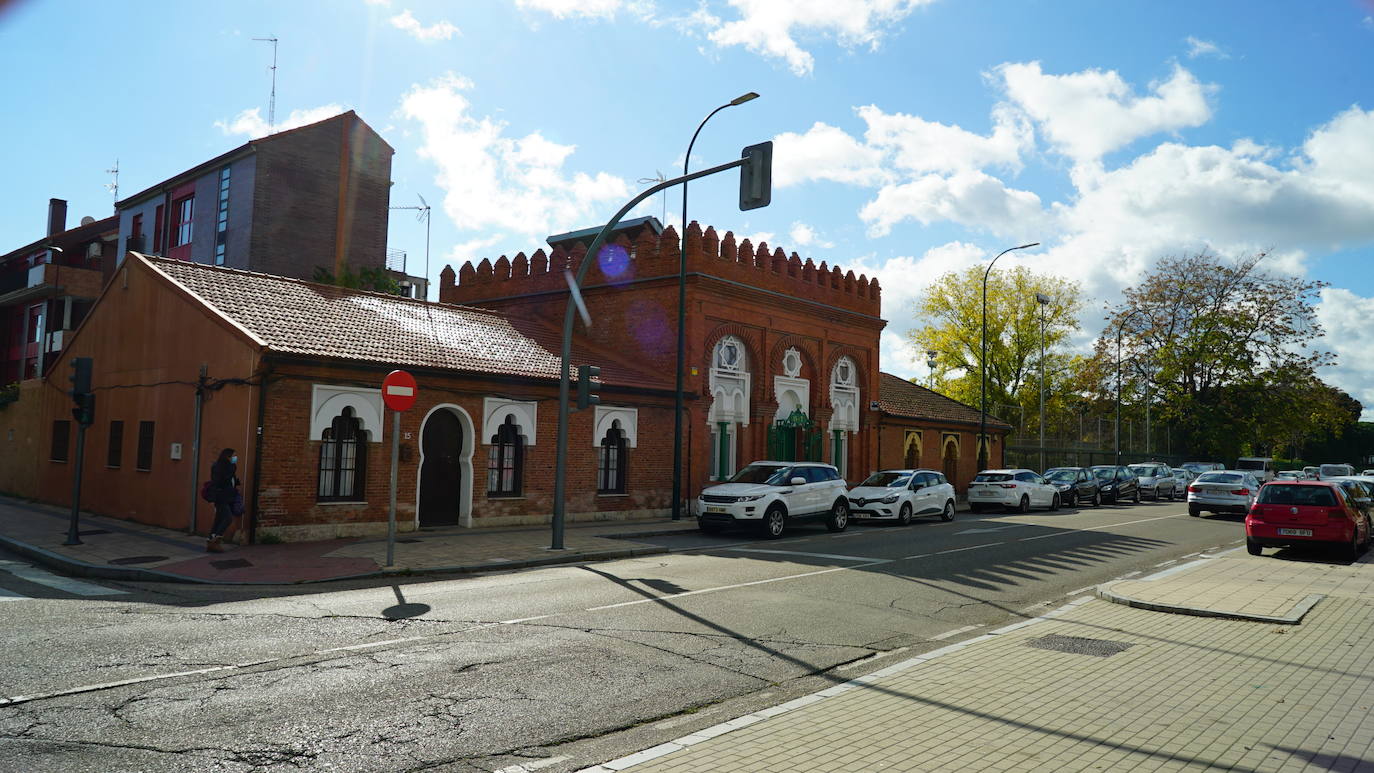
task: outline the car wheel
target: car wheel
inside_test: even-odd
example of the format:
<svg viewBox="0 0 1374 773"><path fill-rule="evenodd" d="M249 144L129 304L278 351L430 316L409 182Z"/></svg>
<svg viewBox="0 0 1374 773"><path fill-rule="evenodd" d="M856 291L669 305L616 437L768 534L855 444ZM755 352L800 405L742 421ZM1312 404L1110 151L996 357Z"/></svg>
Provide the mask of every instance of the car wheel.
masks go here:
<svg viewBox="0 0 1374 773"><path fill-rule="evenodd" d="M703 521L699 521L699 529L702 533L709 534L716 534L721 532L724 528L722 524L701 520Z"/></svg>
<svg viewBox="0 0 1374 773"><path fill-rule="evenodd" d="M838 498L831 507L830 512L826 520L826 526L829 531L834 532L844 531L847 527L849 519L849 509L846 498Z"/></svg>
<svg viewBox="0 0 1374 773"><path fill-rule="evenodd" d="M780 538L786 530L786 514L784 508L780 505L774 504L766 511L762 523L762 527L765 537L772 539Z"/></svg>
<svg viewBox="0 0 1374 773"><path fill-rule="evenodd" d="M912 509L910 503L903 503L899 511L898 522L900 526L910 526L912 519Z"/></svg>
<svg viewBox="0 0 1374 773"><path fill-rule="evenodd" d="M1134 494L1133 501L1134 504L1139 504L1141 501L1141 493L1138 487Z"/></svg>
<svg viewBox="0 0 1374 773"><path fill-rule="evenodd" d="M1194 505L1189 505L1188 514L1193 517L1199 517L1201 512L1200 508Z"/></svg>
<svg viewBox="0 0 1374 773"><path fill-rule="evenodd" d="M953 500L947 500L947 501L941 514L941 520L947 522L954 520L955 516L955 506Z"/></svg>
<svg viewBox="0 0 1374 773"><path fill-rule="evenodd" d="M1352 536L1349 544L1343 546L1341 551L1344 558L1353 562L1360 556L1361 550L1361 545L1359 540L1358 529L1352 527Z"/></svg>
<svg viewBox="0 0 1374 773"><path fill-rule="evenodd" d="M1102 498L1100 492L1094 492L1090 502L1093 507L1100 507L1102 503Z"/></svg>
<svg viewBox="0 0 1374 773"><path fill-rule="evenodd" d="M1061 506L1061 499L1059 493L1054 493L1051 504L1049 508L1050 511L1058 511Z"/></svg>
<svg viewBox="0 0 1374 773"><path fill-rule="evenodd" d="M1251 539L1246 539L1246 548L1249 555L1256 556L1262 555L1262 546L1257 542Z"/></svg>
<svg viewBox="0 0 1374 773"><path fill-rule="evenodd" d="M1022 513L1030 513L1030 503L1027 495L1023 495L1017 507L1017 512Z"/></svg>

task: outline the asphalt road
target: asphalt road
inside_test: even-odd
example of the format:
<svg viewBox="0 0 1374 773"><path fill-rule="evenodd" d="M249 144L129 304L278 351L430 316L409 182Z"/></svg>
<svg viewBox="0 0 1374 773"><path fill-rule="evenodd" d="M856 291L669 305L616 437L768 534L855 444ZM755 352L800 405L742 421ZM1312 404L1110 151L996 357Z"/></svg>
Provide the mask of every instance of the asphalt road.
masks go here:
<svg viewBox="0 0 1374 773"><path fill-rule="evenodd" d="M416 579L396 585L358 584L275 588L66 581L13 556L1 554L0 599L8 646L0 651L0 771L184 771L188 770L491 771L518 763L552 760L543 771L573 770L880 668L885 664L1039 612L1106 580L1154 568L1199 552L1234 547L1244 540L1239 518L1190 518L1183 503L1148 504L924 521L905 527L858 524L835 536L819 525L797 527L783 540L767 541L747 533L646 538L674 549L669 555L474 577Z"/></svg>

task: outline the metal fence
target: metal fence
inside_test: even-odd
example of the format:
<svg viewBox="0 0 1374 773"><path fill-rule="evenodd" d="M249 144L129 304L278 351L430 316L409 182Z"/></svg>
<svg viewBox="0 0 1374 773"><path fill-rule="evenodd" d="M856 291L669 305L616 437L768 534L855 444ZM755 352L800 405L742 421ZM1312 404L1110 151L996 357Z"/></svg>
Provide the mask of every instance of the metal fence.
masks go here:
<svg viewBox="0 0 1374 773"><path fill-rule="evenodd" d="M1034 411L1024 411L1021 406L993 405L998 416L1014 426L1006 441L1005 462L1006 466L1040 470L1065 466L1087 466L1119 463L1115 451L1117 444L1115 414L1084 411L1067 415L1051 416L1047 422L1043 461L1037 416ZM1157 461L1177 467L1186 461L1199 460L1189 450L1176 443L1171 426L1163 421L1147 424L1138 417L1123 415L1120 426L1120 464Z"/></svg>
<svg viewBox="0 0 1374 773"><path fill-rule="evenodd" d="M1076 466L1085 467L1094 465L1118 463L1114 449L1082 446L1068 447L1045 447L1044 452L1044 465L1041 464L1041 448L1037 445L1008 445L1005 454L1005 465L1012 468L1025 468L1040 471L1056 467ZM1158 461L1176 468L1186 461L1196 461L1191 456L1176 454L1145 453L1143 449L1130 451L1123 446L1119 463L1126 464L1148 461Z"/></svg>

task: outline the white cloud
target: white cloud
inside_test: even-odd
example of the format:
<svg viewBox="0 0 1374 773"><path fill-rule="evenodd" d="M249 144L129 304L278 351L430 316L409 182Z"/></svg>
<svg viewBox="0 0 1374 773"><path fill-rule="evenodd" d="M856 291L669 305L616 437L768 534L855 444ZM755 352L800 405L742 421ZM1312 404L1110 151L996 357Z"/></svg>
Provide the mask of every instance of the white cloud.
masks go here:
<svg viewBox="0 0 1374 773"><path fill-rule="evenodd" d="M266 136L270 131L267 122L262 116L259 108L250 108L242 111L230 121L215 121L214 125L227 135L239 134L254 138ZM346 108L337 104L329 104L313 108L293 110L286 119L273 127L273 131L278 132L321 121L344 112Z"/></svg>
<svg viewBox="0 0 1374 773"><path fill-rule="evenodd" d="M887 328L881 333L879 359L882 371L907 379L920 376L923 383L929 370L925 367L924 359L911 344L908 336Z"/></svg>
<svg viewBox="0 0 1374 773"><path fill-rule="evenodd" d="M789 231L789 237L792 244L797 248L812 247L822 249L827 249L833 247L833 243L823 240L815 230L809 225L800 221L795 221Z"/></svg>
<svg viewBox="0 0 1374 773"><path fill-rule="evenodd" d="M817 121L804 135L788 132L775 137L773 184L778 187L819 180L863 185L873 183L886 177L881 168L882 151L859 142L841 129Z"/></svg>
<svg viewBox="0 0 1374 773"><path fill-rule="evenodd" d="M1014 111L1003 109L994 110L994 132L986 137L953 125L944 124L901 113L888 114L873 105L858 108L858 114L868 125L864 138L870 147L891 153L893 162L898 168L915 173L936 172L950 173L998 165L1017 170L1021 165L1020 154L1034 144L1030 124Z"/></svg>
<svg viewBox="0 0 1374 773"><path fill-rule="evenodd" d="M408 8L399 14L390 18L392 26L423 42L431 42L450 39L454 36L461 34L458 28L446 20L441 20L427 27L421 24Z"/></svg>
<svg viewBox="0 0 1374 773"><path fill-rule="evenodd" d="M370 6L381 7L390 7L391 3L391 0L364 0L366 4Z"/></svg>
<svg viewBox="0 0 1374 773"><path fill-rule="evenodd" d="M775 242L775 232L762 231L737 236L737 244L741 244L745 239L749 240L754 248L757 248L761 241L768 244L770 253L778 246Z"/></svg>
<svg viewBox="0 0 1374 773"><path fill-rule="evenodd" d="M1189 35L1186 40L1189 46L1187 54L1190 59L1202 56L1214 56L1221 59L1230 59L1229 55L1222 51L1218 45L1213 42L1200 39Z"/></svg>
<svg viewBox="0 0 1374 773"><path fill-rule="evenodd" d="M861 219L868 223L870 236L886 236L895 224L910 219L926 225L939 221L950 221L976 229L986 229L996 234L1015 235L1037 229L1044 218L1039 197L1032 192L1008 188L998 179L979 171L968 171L945 177L933 174L905 183L884 186L873 200L864 205L859 214Z"/></svg>
<svg viewBox="0 0 1374 773"><path fill-rule="evenodd" d="M422 141L418 154L437 166L436 182L445 192L443 211L463 229L499 229L527 237L537 237L585 226L604 210L601 202L626 200L631 195L629 186L624 179L603 173L568 173L563 167L577 148L552 142L536 131L519 138L504 135L508 126L487 116L475 117L464 93L474 87L470 80L450 74L423 85L414 85L402 98L400 115L419 124Z"/></svg>
<svg viewBox="0 0 1374 773"><path fill-rule="evenodd" d="M1320 370L1320 374L1324 380L1348 392L1365 406L1364 419L1374 418L1374 359L1367 355L1374 343L1374 332L1368 324L1374 312L1374 298L1363 297L1343 288L1328 287L1321 290L1321 299L1316 305L1316 314L1326 333L1323 345L1337 355L1337 365Z"/></svg>
<svg viewBox="0 0 1374 773"><path fill-rule="evenodd" d="M534 10L547 13L558 19L573 17L596 18L613 18L616 12L625 4L620 0L516 0L516 6L523 10Z"/></svg>
<svg viewBox="0 0 1374 773"><path fill-rule="evenodd" d="M803 34L834 37L842 46L877 48L884 32L907 16L917 7L932 0L728 0L730 6L739 13L739 18L721 24L709 33L710 40L720 47L741 46L765 57L782 60L796 76L809 74L814 68L814 57L799 44L794 35Z"/></svg>
<svg viewBox="0 0 1374 773"><path fill-rule="evenodd" d="M1199 82L1190 72L1176 65L1169 79L1150 84L1151 96L1138 96L1116 71L1089 70L1063 75L1044 74L1039 62L1002 64L995 70L1010 101L1036 121L1043 134L1058 151L1080 163L1096 161L1106 154L1144 136L1202 125L1211 118L1211 109L1206 98L1215 88Z"/></svg>

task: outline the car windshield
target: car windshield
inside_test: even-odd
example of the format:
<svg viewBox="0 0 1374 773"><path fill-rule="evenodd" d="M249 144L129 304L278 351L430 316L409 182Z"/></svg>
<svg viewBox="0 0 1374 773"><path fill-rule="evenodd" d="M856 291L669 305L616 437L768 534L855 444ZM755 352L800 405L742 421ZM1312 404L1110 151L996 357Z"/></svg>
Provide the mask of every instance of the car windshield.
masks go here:
<svg viewBox="0 0 1374 773"><path fill-rule="evenodd" d="M1345 465L1321 465L1319 473L1322 477L1336 476L1343 475L1348 475L1352 473L1352 469Z"/></svg>
<svg viewBox="0 0 1374 773"><path fill-rule="evenodd" d="M734 483L781 485L785 482L783 476L790 468L786 466L768 465L748 465L726 481Z"/></svg>
<svg viewBox="0 0 1374 773"><path fill-rule="evenodd" d="M1076 480L1078 473L1076 470L1068 469L1049 470L1044 476L1051 481L1072 481Z"/></svg>
<svg viewBox="0 0 1374 773"><path fill-rule="evenodd" d="M1269 484L1260 489L1259 504L1271 504L1301 506L1333 507L1337 505L1330 489L1325 486L1317 485L1293 485Z"/></svg>
<svg viewBox="0 0 1374 773"><path fill-rule="evenodd" d="M974 482L998 482L1012 480L1013 475L1005 473L980 473L974 477Z"/></svg>
<svg viewBox="0 0 1374 773"><path fill-rule="evenodd" d="M1101 480L1111 480L1115 478L1116 474L1116 469L1112 467L1101 467L1097 468L1093 468L1093 473L1095 477Z"/></svg>
<svg viewBox="0 0 1374 773"><path fill-rule="evenodd" d="M1245 460L1243 459L1238 461L1237 469L1242 470L1261 470L1265 469L1265 462L1261 460Z"/></svg>
<svg viewBox="0 0 1374 773"><path fill-rule="evenodd" d="M1157 468L1153 465L1135 464L1137 465L1130 465L1130 469L1138 476L1154 476L1157 474L1156 470Z"/></svg>
<svg viewBox="0 0 1374 773"><path fill-rule="evenodd" d="M1183 464L1183 468L1195 474L1206 471L1211 468L1209 463L1203 463L1191 462Z"/></svg>
<svg viewBox="0 0 1374 773"><path fill-rule="evenodd" d="M883 487L905 487L909 482L911 477L909 473L885 471L876 473L872 475L861 483L862 486Z"/></svg>
<svg viewBox="0 0 1374 773"><path fill-rule="evenodd" d="M1200 476L1196 481L1200 483L1221 483L1234 484L1243 482L1242 476L1236 474L1218 473L1207 473Z"/></svg>

